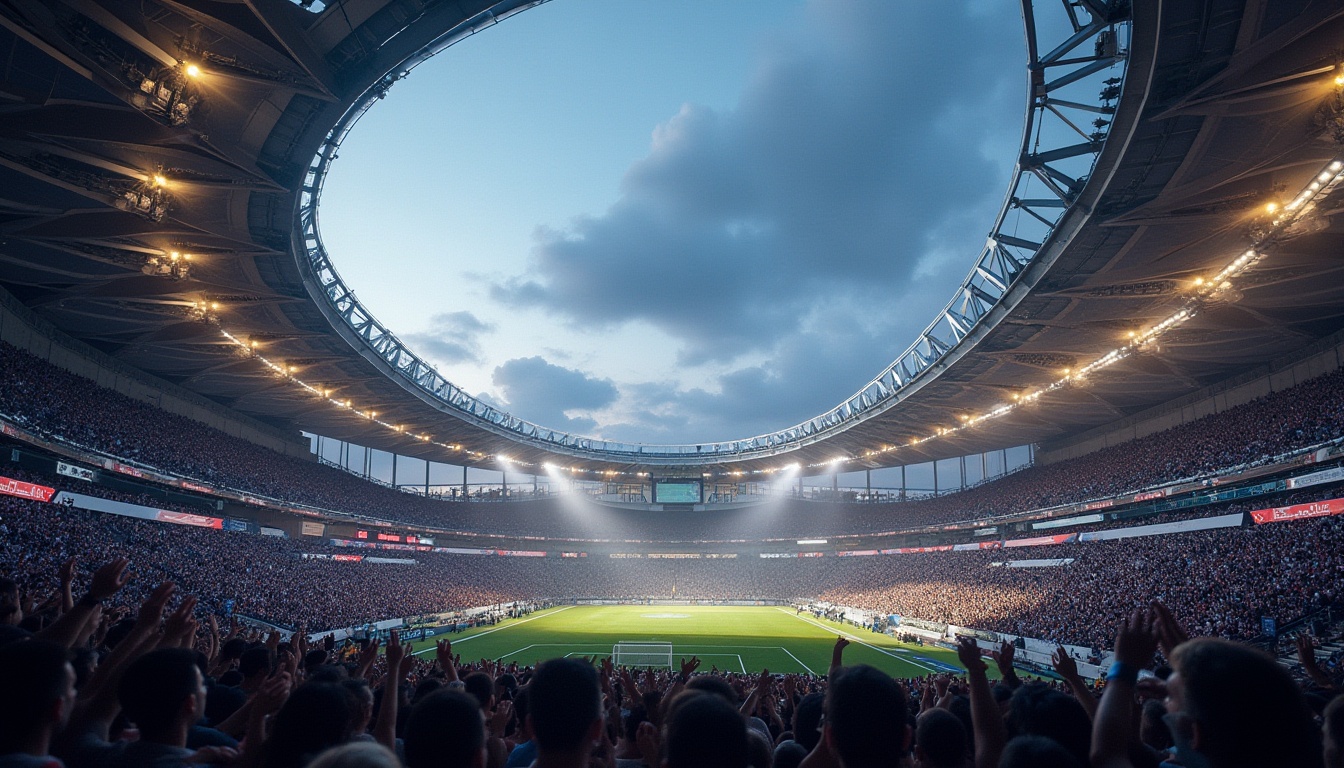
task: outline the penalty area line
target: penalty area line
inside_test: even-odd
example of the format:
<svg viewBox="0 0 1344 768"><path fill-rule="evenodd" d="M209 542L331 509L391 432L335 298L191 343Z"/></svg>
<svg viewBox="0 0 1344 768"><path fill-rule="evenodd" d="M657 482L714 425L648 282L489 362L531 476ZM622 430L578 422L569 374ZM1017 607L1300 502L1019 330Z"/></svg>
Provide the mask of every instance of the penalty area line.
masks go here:
<svg viewBox="0 0 1344 768"><path fill-rule="evenodd" d="M844 630L836 629L797 614L790 614L784 608L776 608L784 613L812 625L841 635L859 644L895 659L931 672L940 671L923 663L899 655L895 653L871 644Z"/></svg>
<svg viewBox="0 0 1344 768"><path fill-rule="evenodd" d="M808 674L815 676L816 673L791 652L786 648L781 646L779 650L782 650L806 670Z"/></svg>
<svg viewBox="0 0 1344 768"><path fill-rule="evenodd" d="M557 610L534 616L501 627L497 627L456 641L452 641L455 646L496 632L512 628L524 623L549 616L554 615L574 607L576 607L571 605L565 606ZM413 655L421 655L437 648L432 645L420 651L413 652Z"/></svg>

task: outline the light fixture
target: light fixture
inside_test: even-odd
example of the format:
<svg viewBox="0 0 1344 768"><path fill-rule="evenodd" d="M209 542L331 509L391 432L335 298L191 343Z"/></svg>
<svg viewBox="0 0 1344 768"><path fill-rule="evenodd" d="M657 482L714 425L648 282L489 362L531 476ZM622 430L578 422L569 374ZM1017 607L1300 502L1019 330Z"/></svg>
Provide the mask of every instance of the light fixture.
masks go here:
<svg viewBox="0 0 1344 768"><path fill-rule="evenodd" d="M202 73L202 72L199 66L193 63L189 63L184 67L185 74L193 78L199 77Z"/></svg>

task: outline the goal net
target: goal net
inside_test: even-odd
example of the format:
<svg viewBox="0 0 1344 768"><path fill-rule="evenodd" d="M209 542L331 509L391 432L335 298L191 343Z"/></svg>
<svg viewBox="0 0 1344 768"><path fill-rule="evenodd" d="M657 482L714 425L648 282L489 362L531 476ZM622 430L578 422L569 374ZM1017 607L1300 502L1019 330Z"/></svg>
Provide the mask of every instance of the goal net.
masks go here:
<svg viewBox="0 0 1344 768"><path fill-rule="evenodd" d="M673 668L673 649L671 643L646 643L620 642L613 646L612 657L614 665L640 668L653 667Z"/></svg>

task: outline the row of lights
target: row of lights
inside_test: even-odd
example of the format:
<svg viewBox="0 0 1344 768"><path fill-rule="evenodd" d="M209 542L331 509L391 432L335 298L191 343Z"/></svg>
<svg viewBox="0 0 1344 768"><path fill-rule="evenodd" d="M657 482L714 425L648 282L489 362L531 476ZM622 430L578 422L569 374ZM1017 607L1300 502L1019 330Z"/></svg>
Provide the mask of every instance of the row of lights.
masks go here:
<svg viewBox="0 0 1344 768"><path fill-rule="evenodd" d="M1060 377L1036 389L1012 395L1012 401L980 414L958 416L960 425L936 428L931 434L909 440L912 447L975 427L981 423L1008 415L1023 406L1035 403L1044 395L1084 381L1089 377L1151 346L1196 315L1204 303L1232 287L1231 280L1265 257L1264 249L1291 225L1303 217L1344 180L1344 160L1336 159L1328 164L1289 202L1281 206L1275 201L1265 205L1265 212L1272 217L1267 230L1253 247L1241 253L1210 278L1200 276L1193 279L1189 298L1183 307L1145 330L1127 332L1127 342L1076 370L1064 368ZM274 362L258 352L256 340L244 341L221 327L221 333L276 373L338 408L343 409L394 432L459 453L476 460L492 460L503 464L536 467L533 463L516 460L504 455L490 455L434 440L430 435L407 432L404 427L379 420L375 411L358 409L351 401L331 397L331 390L317 387L296 377L297 367ZM884 445L857 456L841 456L807 465L808 469L835 468L860 458L873 458L898 451L902 446ZM647 478L650 473L563 467L547 462L539 467L551 473L566 470L572 473L609 477L620 476ZM798 471L801 465L795 463L774 468L728 471L723 476L740 477ZM218 309L218 303L201 301L194 306L200 314L218 324L212 311ZM183 70L188 76L197 77L202 73L195 64L183 64ZM161 174L154 174L151 179L156 186L165 187L168 182ZM1344 68L1333 79L1337 87L1344 88Z"/></svg>
<svg viewBox="0 0 1344 768"><path fill-rule="evenodd" d="M1265 206L1269 214L1280 213L1272 220L1270 231L1255 247L1240 254L1209 279L1197 277L1192 281L1193 295L1184 307L1144 331L1127 333L1128 342L1075 371L1070 368L1063 369L1061 377L1037 389L1011 396L1015 403L1002 405L986 413L959 416L962 425L938 429L931 435L909 441L913 446L972 427L982 422L1007 415L1021 405L1035 402L1043 395L1086 380L1092 374L1110 366L1151 345L1167 333L1194 317L1205 300L1213 298L1232 287L1231 280L1265 257L1264 246L1312 209L1316 203L1335 189L1344 179L1344 160L1336 159L1328 164L1282 211L1275 202ZM895 446L885 446L880 450L866 452L869 457L895 450ZM829 463L842 463L851 459L842 457ZM1344 86L1344 75L1336 79Z"/></svg>

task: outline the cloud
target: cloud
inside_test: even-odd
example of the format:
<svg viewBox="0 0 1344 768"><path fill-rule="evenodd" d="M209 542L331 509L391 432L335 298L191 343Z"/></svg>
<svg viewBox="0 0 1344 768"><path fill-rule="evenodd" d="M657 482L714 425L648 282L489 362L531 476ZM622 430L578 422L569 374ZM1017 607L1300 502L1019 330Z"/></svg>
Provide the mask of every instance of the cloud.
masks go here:
<svg viewBox="0 0 1344 768"><path fill-rule="evenodd" d="M466 362L480 362L483 357L478 336L493 330L494 326L479 319L468 310L435 314L430 319L430 330L406 334L404 339L412 348L437 362L448 365Z"/></svg>
<svg viewBox="0 0 1344 768"><path fill-rule="evenodd" d="M787 355L816 332L807 323L821 308L843 308L899 335L859 340L882 344L889 362L931 316L930 277L945 273L950 259L962 273L981 245L1002 192L1020 123L1022 72L1002 63L1022 60L1020 21L1010 6L977 10L960 4L830 1L812 3L798 28L778 35L759 56L753 76L735 109L720 111L689 103L653 132L650 151L623 176L620 199L602 215L576 218L565 227L537 229L529 274L496 282L490 297L511 306L539 307L577 328L608 328L644 321L674 337L680 364L730 363L746 354ZM750 387L770 388L786 368L777 362L769 370L744 367L702 390L705 402ZM838 401L877 371L873 366L829 399ZM950 296L953 282L943 281L936 304ZM806 382L779 381L779 387L807 387ZM844 343L843 349L862 355L856 344Z"/></svg>
<svg viewBox="0 0 1344 768"><path fill-rule="evenodd" d="M597 420L585 415L570 415L575 412L581 414L605 408L616 401L619 393L612 380L591 377L580 371L555 365L538 356L511 359L494 369L492 380L509 404L515 404L512 412L542 426L569 432L588 433L597 428Z"/></svg>
<svg viewBox="0 0 1344 768"><path fill-rule="evenodd" d="M889 353L891 329L888 325L866 326L845 312L820 312L804 320L805 329L782 340L764 364L739 367L712 380L711 386L682 388L671 382L644 383L623 387L620 404L611 410L614 418L601 429L603 438L635 442L678 442L701 443L744 438L794 425L830 408L867 381L894 356Z"/></svg>

